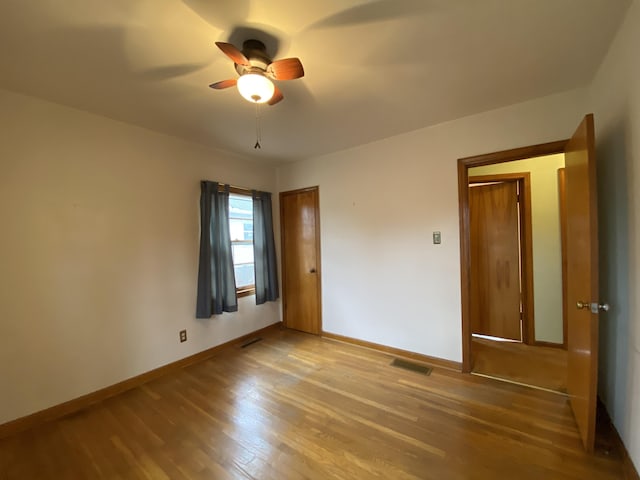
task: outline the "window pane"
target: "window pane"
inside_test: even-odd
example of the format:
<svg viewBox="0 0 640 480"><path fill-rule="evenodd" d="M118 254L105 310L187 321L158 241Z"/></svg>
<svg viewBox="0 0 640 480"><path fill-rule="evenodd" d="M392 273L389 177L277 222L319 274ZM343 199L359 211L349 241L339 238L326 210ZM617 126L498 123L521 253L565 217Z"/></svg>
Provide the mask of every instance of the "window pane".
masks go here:
<svg viewBox="0 0 640 480"><path fill-rule="evenodd" d="M253 209L252 202L252 198L249 196L237 195L231 194L229 198L229 212L230 218L248 219L252 219Z"/></svg>
<svg viewBox="0 0 640 480"><path fill-rule="evenodd" d="M230 225L230 235L232 241L245 240L253 240L253 223L251 219L248 220L244 219L230 219L229 223Z"/></svg>
<svg viewBox="0 0 640 480"><path fill-rule="evenodd" d="M251 196L236 194L231 194L229 198L229 220L230 234L232 242L232 250L236 283L237 288L241 288L254 285L255 280L254 273L253 226L253 202Z"/></svg>
<svg viewBox="0 0 640 480"><path fill-rule="evenodd" d="M254 264L248 264L246 265L238 265L234 267L236 282L236 287L239 288L248 286L254 284Z"/></svg>
<svg viewBox="0 0 640 480"><path fill-rule="evenodd" d="M232 244L233 260L235 264L254 263L254 254L253 245L239 244Z"/></svg>

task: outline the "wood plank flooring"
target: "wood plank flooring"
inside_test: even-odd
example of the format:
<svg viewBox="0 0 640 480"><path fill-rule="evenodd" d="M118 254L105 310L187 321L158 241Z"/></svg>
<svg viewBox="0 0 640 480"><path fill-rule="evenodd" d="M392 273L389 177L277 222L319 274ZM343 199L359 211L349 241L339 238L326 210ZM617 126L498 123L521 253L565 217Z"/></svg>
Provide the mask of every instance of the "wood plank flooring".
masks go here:
<svg viewBox="0 0 640 480"><path fill-rule="evenodd" d="M390 366L391 356L383 353L283 329L244 349L231 348L208 360L162 377L76 414L0 441L0 480L27 479L353 479L622 479L622 464L618 453L588 455L584 452L566 399L559 395L437 368L428 376Z"/></svg>
<svg viewBox="0 0 640 480"><path fill-rule="evenodd" d="M559 348L526 345L521 343L493 341L487 339L473 337L472 344L473 372L481 374L565 393L567 381L567 351Z"/></svg>

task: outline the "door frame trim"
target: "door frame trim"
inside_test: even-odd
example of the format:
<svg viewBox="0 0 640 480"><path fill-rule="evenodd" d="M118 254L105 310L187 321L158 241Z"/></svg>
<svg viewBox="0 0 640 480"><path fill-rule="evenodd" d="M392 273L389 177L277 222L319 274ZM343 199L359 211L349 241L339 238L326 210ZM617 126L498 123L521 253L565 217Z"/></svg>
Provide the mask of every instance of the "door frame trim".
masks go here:
<svg viewBox="0 0 640 480"><path fill-rule="evenodd" d="M462 334L462 372L470 373L472 367L471 350L471 330L469 297L470 297L470 249L469 196L468 188L469 180L468 170L473 167L488 165L554 154L563 153L568 139L512 149L457 159L458 179L459 213L461 283L461 312Z"/></svg>
<svg viewBox="0 0 640 480"><path fill-rule="evenodd" d="M519 226L520 242L522 294L521 300L523 307L522 340L524 344L532 345L535 341L535 322L534 299L532 231L531 202L531 172L508 172L510 173L473 176L469 177L469 184L489 182L509 182L513 181L518 183L521 197L519 201L520 205Z"/></svg>
<svg viewBox="0 0 640 480"><path fill-rule="evenodd" d="M306 192L316 191L314 208L315 218L315 226L316 272L318 277L317 288L318 322L316 335L321 335L323 330L322 301L322 274L320 221L320 201L319 186L312 186L303 188L281 192L279 192L280 236L281 253L280 258L281 262L282 294L282 321L284 326L289 328L286 322L285 312L287 299L286 289L284 288L286 279L284 237L285 226L283 220L283 202L282 200L284 196L295 195Z"/></svg>
<svg viewBox="0 0 640 480"><path fill-rule="evenodd" d="M566 350L568 349L568 301L567 278L568 273L567 256L567 220L566 197L566 186L565 167L561 167L557 172L559 199L559 207L561 240L562 276L563 310L563 344L548 344L543 346L561 347ZM540 344L544 344L544 342L537 342Z"/></svg>

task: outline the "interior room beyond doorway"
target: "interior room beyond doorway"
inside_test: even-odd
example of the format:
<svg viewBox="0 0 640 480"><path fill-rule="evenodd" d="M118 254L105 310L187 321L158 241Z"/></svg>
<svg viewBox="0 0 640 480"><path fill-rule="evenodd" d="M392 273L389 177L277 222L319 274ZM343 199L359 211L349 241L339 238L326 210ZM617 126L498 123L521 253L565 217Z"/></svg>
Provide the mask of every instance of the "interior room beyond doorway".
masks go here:
<svg viewBox="0 0 640 480"><path fill-rule="evenodd" d="M484 322L472 321L472 372L479 374L560 392L566 392L566 372L567 364L565 314L563 299L562 208L562 170L564 166L564 154L555 154L477 167L469 168L469 189L476 188L470 199L476 198L476 214L471 200L470 215L488 222L494 231L483 236L481 227L471 228L471 242L489 242L472 249L471 269L478 268L480 254L488 256L489 271L483 271L478 279L483 288L495 291L472 295L472 309L475 316L499 316L500 318L483 318ZM474 178L484 180L476 184L495 191L501 182L506 184L510 175L527 177L527 199L521 181L518 188L507 189L507 198L511 189L517 197L509 206L504 199L474 186ZM501 304L506 296L513 298L509 305L495 309L495 299L499 297ZM515 222L492 221L493 216L504 217L509 215L518 217ZM505 279L511 276L511 291L505 290ZM533 285L525 293L527 273ZM498 250L496 257L491 257L491 249ZM473 302L481 303L494 305L492 306L473 305ZM495 183L484 181L492 178L497 179ZM510 232L494 232L511 228ZM510 273L504 271L510 263ZM508 245L496 246L497 241ZM507 253L508 247L517 251ZM528 227L530 237L526 238Z"/></svg>

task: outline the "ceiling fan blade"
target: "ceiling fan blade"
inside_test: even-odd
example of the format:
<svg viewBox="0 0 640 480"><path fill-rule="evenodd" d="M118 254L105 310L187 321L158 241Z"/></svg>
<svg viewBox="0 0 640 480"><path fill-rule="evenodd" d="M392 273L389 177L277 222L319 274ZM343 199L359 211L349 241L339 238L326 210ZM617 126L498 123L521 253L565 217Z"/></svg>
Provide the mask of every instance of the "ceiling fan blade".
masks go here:
<svg viewBox="0 0 640 480"><path fill-rule="evenodd" d="M304 76L304 70L302 64L298 58L288 58L286 59L278 60L271 63L267 68L267 73L276 80L290 80L299 78Z"/></svg>
<svg viewBox="0 0 640 480"><path fill-rule="evenodd" d="M276 85L274 93L271 99L267 102L269 106L275 105L276 104L281 101L284 97L282 93L278 87Z"/></svg>
<svg viewBox="0 0 640 480"><path fill-rule="evenodd" d="M209 84L210 88L217 89L224 89L236 86L238 80L234 79L227 79L229 80L225 80L214 83L210 85Z"/></svg>
<svg viewBox="0 0 640 480"><path fill-rule="evenodd" d="M242 65L251 65L249 61L244 54L233 45L229 43L221 42L215 42L218 47L231 59L237 64Z"/></svg>

